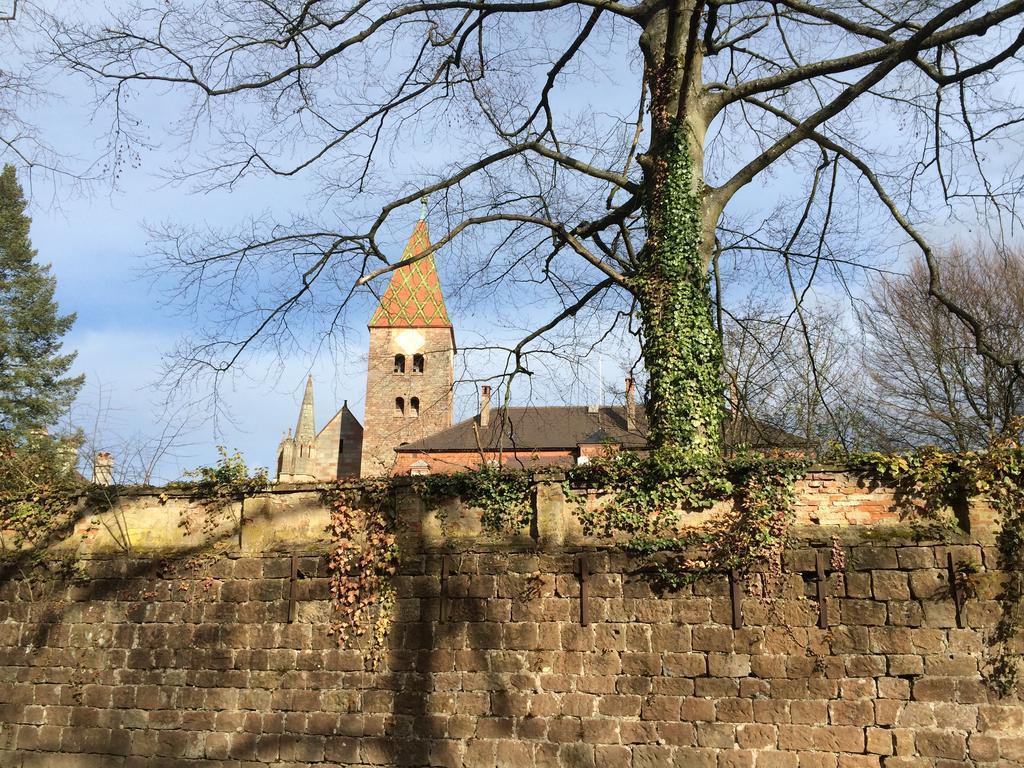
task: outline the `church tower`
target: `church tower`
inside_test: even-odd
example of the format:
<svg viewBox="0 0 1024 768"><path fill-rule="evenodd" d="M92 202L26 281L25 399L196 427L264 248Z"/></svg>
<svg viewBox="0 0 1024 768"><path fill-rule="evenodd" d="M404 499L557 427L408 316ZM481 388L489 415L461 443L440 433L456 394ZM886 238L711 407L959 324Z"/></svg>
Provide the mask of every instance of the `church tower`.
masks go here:
<svg viewBox="0 0 1024 768"><path fill-rule="evenodd" d="M331 482L348 478L359 477L363 429L348 407L347 400L320 431L316 433L314 406L313 380L311 375L307 380L294 436L290 429L279 445L277 465L277 482L309 482L318 481Z"/></svg>
<svg viewBox="0 0 1024 768"><path fill-rule="evenodd" d="M396 457L394 447L431 435L452 425L455 339L453 329L448 317L434 259L433 254L397 268L369 324L369 351L361 467L360 476L388 475ZM401 256L403 262L429 249L430 243L424 210Z"/></svg>

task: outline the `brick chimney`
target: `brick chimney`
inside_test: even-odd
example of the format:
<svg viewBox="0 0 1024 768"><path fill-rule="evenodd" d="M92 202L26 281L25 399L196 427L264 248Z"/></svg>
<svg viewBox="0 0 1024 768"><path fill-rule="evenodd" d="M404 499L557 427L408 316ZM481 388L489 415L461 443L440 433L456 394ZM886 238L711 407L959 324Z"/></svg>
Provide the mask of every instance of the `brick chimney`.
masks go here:
<svg viewBox="0 0 1024 768"><path fill-rule="evenodd" d="M491 387L488 385L482 385L480 389L479 422L479 426L484 427L488 426L489 422L490 409Z"/></svg>
<svg viewBox="0 0 1024 768"><path fill-rule="evenodd" d="M101 451L96 454L94 458L93 474L92 483L99 485L114 485L114 460L112 454L105 451Z"/></svg>
<svg viewBox="0 0 1024 768"><path fill-rule="evenodd" d="M636 428L635 384L632 377L627 377L625 381L625 406L626 428L629 432Z"/></svg>

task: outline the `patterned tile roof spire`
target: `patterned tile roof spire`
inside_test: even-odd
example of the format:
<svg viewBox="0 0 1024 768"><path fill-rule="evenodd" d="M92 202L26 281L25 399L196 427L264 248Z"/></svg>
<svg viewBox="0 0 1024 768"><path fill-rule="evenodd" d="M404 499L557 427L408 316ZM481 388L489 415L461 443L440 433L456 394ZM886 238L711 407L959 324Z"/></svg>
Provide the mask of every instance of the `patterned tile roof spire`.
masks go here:
<svg viewBox="0 0 1024 768"><path fill-rule="evenodd" d="M391 280L378 306L369 323L369 327L438 327L451 328L437 272L434 256L430 255L399 267L392 274ZM401 256L402 261L415 257L430 247L429 233L425 219L421 218L417 223Z"/></svg>

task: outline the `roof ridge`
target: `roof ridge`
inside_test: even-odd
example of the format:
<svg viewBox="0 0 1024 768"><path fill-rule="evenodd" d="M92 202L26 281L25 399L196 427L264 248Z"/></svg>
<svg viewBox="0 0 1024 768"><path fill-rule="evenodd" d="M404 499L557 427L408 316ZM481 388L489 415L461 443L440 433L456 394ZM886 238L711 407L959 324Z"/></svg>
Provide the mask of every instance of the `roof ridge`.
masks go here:
<svg viewBox="0 0 1024 768"><path fill-rule="evenodd" d="M537 410L544 409L568 409L572 408L579 409L589 409L593 406L586 404L570 404L566 405L534 405L522 406L510 405L508 409L522 409L520 410L531 409ZM598 406L598 408L613 409L623 409L625 405L608 404ZM499 406L491 410L504 410L504 406Z"/></svg>
<svg viewBox="0 0 1024 768"><path fill-rule="evenodd" d="M362 424L349 407L346 399L340 408L338 408L335 412L325 423L316 436L318 438L323 434L334 420L340 415L347 412L361 429L362 428Z"/></svg>

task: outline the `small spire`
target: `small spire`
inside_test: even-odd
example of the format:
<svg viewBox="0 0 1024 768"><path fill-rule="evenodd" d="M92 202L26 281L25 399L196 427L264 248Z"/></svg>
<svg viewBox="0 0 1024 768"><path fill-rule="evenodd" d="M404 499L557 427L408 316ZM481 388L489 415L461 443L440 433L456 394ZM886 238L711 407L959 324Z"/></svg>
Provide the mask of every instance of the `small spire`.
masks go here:
<svg viewBox="0 0 1024 768"><path fill-rule="evenodd" d="M429 196L425 195L420 198L421 207L419 221L425 221L427 214L428 201L428 197Z"/></svg>
<svg viewBox="0 0 1024 768"><path fill-rule="evenodd" d="M305 390L298 421L295 432L296 440L308 442L314 438L315 434L314 414L313 391L313 380L311 374L307 380Z"/></svg>

